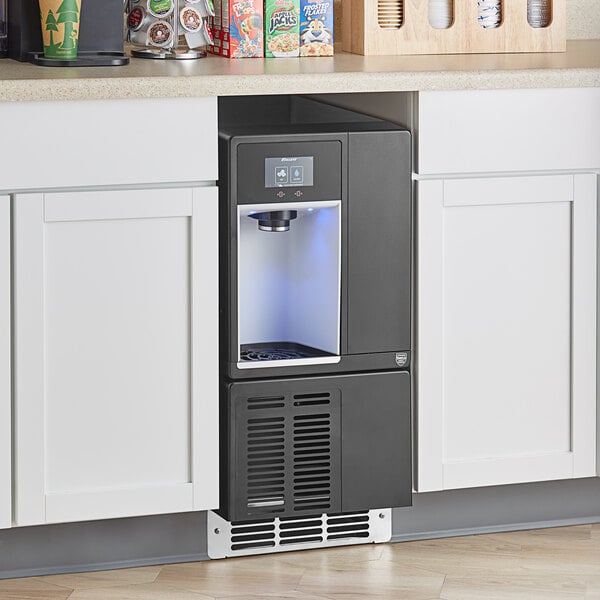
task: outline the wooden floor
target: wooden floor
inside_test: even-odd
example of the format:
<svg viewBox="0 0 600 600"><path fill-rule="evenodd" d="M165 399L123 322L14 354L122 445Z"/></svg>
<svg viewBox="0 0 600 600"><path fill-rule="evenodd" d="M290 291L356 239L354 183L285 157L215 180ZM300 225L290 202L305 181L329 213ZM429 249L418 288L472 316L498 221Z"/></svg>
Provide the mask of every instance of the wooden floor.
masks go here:
<svg viewBox="0 0 600 600"><path fill-rule="evenodd" d="M393 544L361 546L215 561L70 575L62 575L0 581L0 600L209 600L214 599L267 600L361 600L365 599L422 600L436 599L455 600L517 599L522 600L600 600L600 524L562 528Z"/></svg>

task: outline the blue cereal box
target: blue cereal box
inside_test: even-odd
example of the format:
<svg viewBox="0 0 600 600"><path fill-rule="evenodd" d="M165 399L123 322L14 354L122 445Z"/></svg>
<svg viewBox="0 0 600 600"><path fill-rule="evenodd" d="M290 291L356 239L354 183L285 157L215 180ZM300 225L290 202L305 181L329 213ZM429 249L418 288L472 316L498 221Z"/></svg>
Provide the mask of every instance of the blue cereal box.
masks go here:
<svg viewBox="0 0 600 600"><path fill-rule="evenodd" d="M306 57L311 56L317 57L326 56L333 56L334 52L334 11L333 0L301 0L300 25L300 56Z"/></svg>

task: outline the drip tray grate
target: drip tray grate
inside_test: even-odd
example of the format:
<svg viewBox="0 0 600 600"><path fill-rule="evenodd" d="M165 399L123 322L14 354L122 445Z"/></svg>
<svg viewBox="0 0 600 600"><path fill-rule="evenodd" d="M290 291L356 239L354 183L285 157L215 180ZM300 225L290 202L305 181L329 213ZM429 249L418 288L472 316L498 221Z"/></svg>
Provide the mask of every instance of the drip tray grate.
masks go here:
<svg viewBox="0 0 600 600"><path fill-rule="evenodd" d="M297 343L289 342L270 342L268 343L245 344L241 345L241 350L240 357L242 362L257 362L307 359L330 356L336 356L328 352Z"/></svg>

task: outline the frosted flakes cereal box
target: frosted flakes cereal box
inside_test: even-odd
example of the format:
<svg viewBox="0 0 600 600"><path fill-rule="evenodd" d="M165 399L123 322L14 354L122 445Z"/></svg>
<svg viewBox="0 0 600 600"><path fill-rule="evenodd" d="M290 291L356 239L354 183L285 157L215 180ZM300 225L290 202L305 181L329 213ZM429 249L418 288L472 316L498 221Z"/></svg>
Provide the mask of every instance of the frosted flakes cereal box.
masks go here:
<svg viewBox="0 0 600 600"><path fill-rule="evenodd" d="M214 7L215 16L210 19L210 23L214 39L214 46L208 48L213 53L230 58L262 58L264 54L263 40L264 36L263 21L263 0L214 0Z"/></svg>
<svg viewBox="0 0 600 600"><path fill-rule="evenodd" d="M334 52L334 9L333 0L301 0L300 45L300 56L313 56L317 57L326 56L333 56Z"/></svg>
<svg viewBox="0 0 600 600"><path fill-rule="evenodd" d="M265 56L279 58L299 56L299 32L300 0L265 0Z"/></svg>

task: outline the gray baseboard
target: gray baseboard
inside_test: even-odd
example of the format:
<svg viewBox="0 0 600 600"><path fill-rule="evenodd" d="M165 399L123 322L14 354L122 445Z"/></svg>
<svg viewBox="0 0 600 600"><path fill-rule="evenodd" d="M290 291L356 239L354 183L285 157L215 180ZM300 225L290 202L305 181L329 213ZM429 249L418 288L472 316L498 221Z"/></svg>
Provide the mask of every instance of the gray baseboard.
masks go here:
<svg viewBox="0 0 600 600"><path fill-rule="evenodd" d="M206 547L206 512L167 515L19 528L0 530L0 579L4 578L113 569L181 562L190 562L208 559Z"/></svg>
<svg viewBox="0 0 600 600"><path fill-rule="evenodd" d="M0 578L20 577L71 572L79 572L206 560L206 513L185 513L180 514L0 530ZM415 495L413 507L393 510L393 542L592 523L600 522L600 478L552 482L440 492Z"/></svg>
<svg viewBox="0 0 600 600"><path fill-rule="evenodd" d="M406 534L402 533L397 534L393 534L390 543L398 543L411 541L426 540L477 535L515 531L522 531L536 529L543 529L555 527L562 527L600 523L600 515L587 518L582 518L542 521L526 523L521 523L473 528L454 529L442 531L426 531Z"/></svg>
<svg viewBox="0 0 600 600"><path fill-rule="evenodd" d="M84 564L55 566L46 568L27 568L0 572L0 579L7 579L59 574L70 573L78 573L150 566L204 561L209 559L208 553L194 554L180 556L164 556L134 560L126 560L114 562Z"/></svg>
<svg viewBox="0 0 600 600"><path fill-rule="evenodd" d="M393 530L394 540L420 539L456 535L514 530L595 522L600 522L600 478L570 480L436 492L414 495L414 507L395 509L393 515Z"/></svg>

